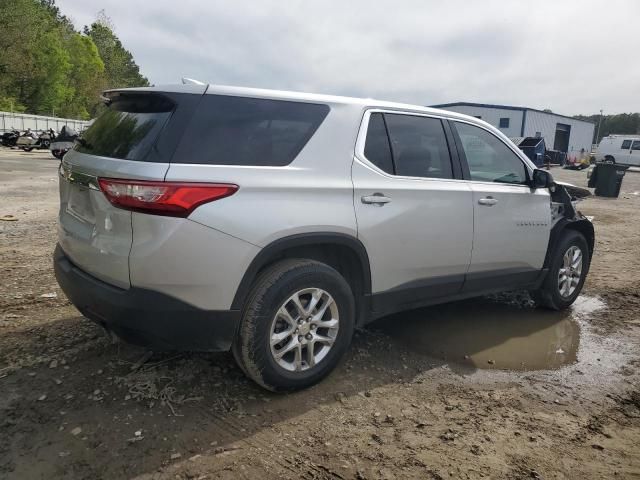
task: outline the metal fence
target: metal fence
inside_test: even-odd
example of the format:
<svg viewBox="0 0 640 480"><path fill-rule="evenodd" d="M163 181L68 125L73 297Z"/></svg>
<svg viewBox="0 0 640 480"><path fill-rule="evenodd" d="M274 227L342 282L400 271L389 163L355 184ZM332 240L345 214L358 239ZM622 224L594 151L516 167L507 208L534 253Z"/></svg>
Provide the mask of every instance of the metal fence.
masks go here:
<svg viewBox="0 0 640 480"><path fill-rule="evenodd" d="M29 128L32 130L45 130L51 128L58 132L66 125L77 131L81 130L88 125L88 121L61 118L26 114L6 112L0 112L0 132L5 132L13 129L20 130L25 130Z"/></svg>

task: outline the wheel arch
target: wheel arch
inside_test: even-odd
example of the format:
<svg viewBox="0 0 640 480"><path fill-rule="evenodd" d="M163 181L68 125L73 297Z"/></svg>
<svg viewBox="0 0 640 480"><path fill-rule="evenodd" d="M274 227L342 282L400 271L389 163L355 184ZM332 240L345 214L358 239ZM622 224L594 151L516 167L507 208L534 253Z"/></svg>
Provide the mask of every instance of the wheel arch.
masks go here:
<svg viewBox="0 0 640 480"><path fill-rule="evenodd" d="M595 233L593 225L590 221L585 218L581 218L577 219L562 219L552 228L544 264L544 268L548 268L551 260L551 256L557 247L557 245L564 232L571 230L581 233L587 241L589 249L589 263L590 263L595 247Z"/></svg>
<svg viewBox="0 0 640 480"><path fill-rule="evenodd" d="M320 261L329 265L343 275L352 288L355 298L357 313L356 324L360 325L366 322L370 313L371 275L369 259L366 249L360 240L352 236L346 234L327 232L317 232L292 235L274 241L262 249L254 258L245 272L237 289L231 306L231 310L242 310L254 281L262 270L280 260L288 258L302 258Z"/></svg>

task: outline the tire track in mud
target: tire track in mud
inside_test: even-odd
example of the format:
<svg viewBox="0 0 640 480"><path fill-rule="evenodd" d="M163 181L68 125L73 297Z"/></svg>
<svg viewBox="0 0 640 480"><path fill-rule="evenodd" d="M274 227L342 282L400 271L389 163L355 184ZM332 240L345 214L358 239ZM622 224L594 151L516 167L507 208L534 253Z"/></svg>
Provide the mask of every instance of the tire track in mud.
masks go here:
<svg viewBox="0 0 640 480"><path fill-rule="evenodd" d="M273 444L259 438L262 433L261 429L258 425L254 428L245 424L241 425L230 416L226 417L206 409L206 407L199 405L196 409L210 420L212 424L227 434L229 438L229 443L241 443L248 446L249 448L273 452ZM316 464L307 458L307 455L303 452L287 447L291 457L295 456L296 460L294 460L276 455L268 455L269 461L272 462L285 470L295 474L294 478L303 478L311 480L323 479L332 480L343 480L342 476L332 471L327 467ZM301 470L301 466L306 467Z"/></svg>

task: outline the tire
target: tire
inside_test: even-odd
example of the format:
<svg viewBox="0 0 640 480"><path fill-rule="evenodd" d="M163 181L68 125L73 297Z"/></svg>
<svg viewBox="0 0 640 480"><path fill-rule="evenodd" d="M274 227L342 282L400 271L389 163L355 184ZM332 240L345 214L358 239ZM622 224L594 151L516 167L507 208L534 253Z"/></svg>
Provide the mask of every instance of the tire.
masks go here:
<svg viewBox="0 0 640 480"><path fill-rule="evenodd" d="M235 359L245 374L261 386L272 391L288 391L306 388L320 381L334 369L348 348L353 334L355 319L355 303L352 291L345 279L334 269L325 264L316 261L300 259L288 259L272 265L258 277L250 293L244 308L240 327L232 348ZM301 308L305 311L313 293L318 299L316 307L302 315L292 299L297 298ZM271 345L272 334L282 336L281 342ZM310 350L316 354L311 356L314 366L306 362ZM288 321L282 313L284 309L289 315ZM317 317L325 306L323 317ZM286 351L280 358L276 357Z"/></svg>
<svg viewBox="0 0 640 480"><path fill-rule="evenodd" d="M562 310L572 305L582 290L590 264L590 253L586 239L581 233L571 230L567 230L559 241L551 259L549 271L540 289L530 293L532 297L538 306L554 310ZM566 272L565 263L565 256L570 250L575 253L576 249L580 252L581 258L579 262L579 278L577 284L572 284L567 289L567 282L560 282L561 268ZM573 277L575 282L577 265L572 265L572 271L569 276Z"/></svg>
<svg viewBox="0 0 640 480"><path fill-rule="evenodd" d="M608 163L615 164L615 158L612 156L608 155L604 157L604 163Z"/></svg>

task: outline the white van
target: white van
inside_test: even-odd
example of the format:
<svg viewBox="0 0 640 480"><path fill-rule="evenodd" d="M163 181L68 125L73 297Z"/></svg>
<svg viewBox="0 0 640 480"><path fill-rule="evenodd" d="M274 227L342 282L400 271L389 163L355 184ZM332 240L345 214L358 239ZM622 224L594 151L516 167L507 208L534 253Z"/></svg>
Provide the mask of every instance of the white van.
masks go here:
<svg viewBox="0 0 640 480"><path fill-rule="evenodd" d="M611 161L615 163L626 165L640 166L640 135L610 135L603 138L598 146L596 157L596 161Z"/></svg>

